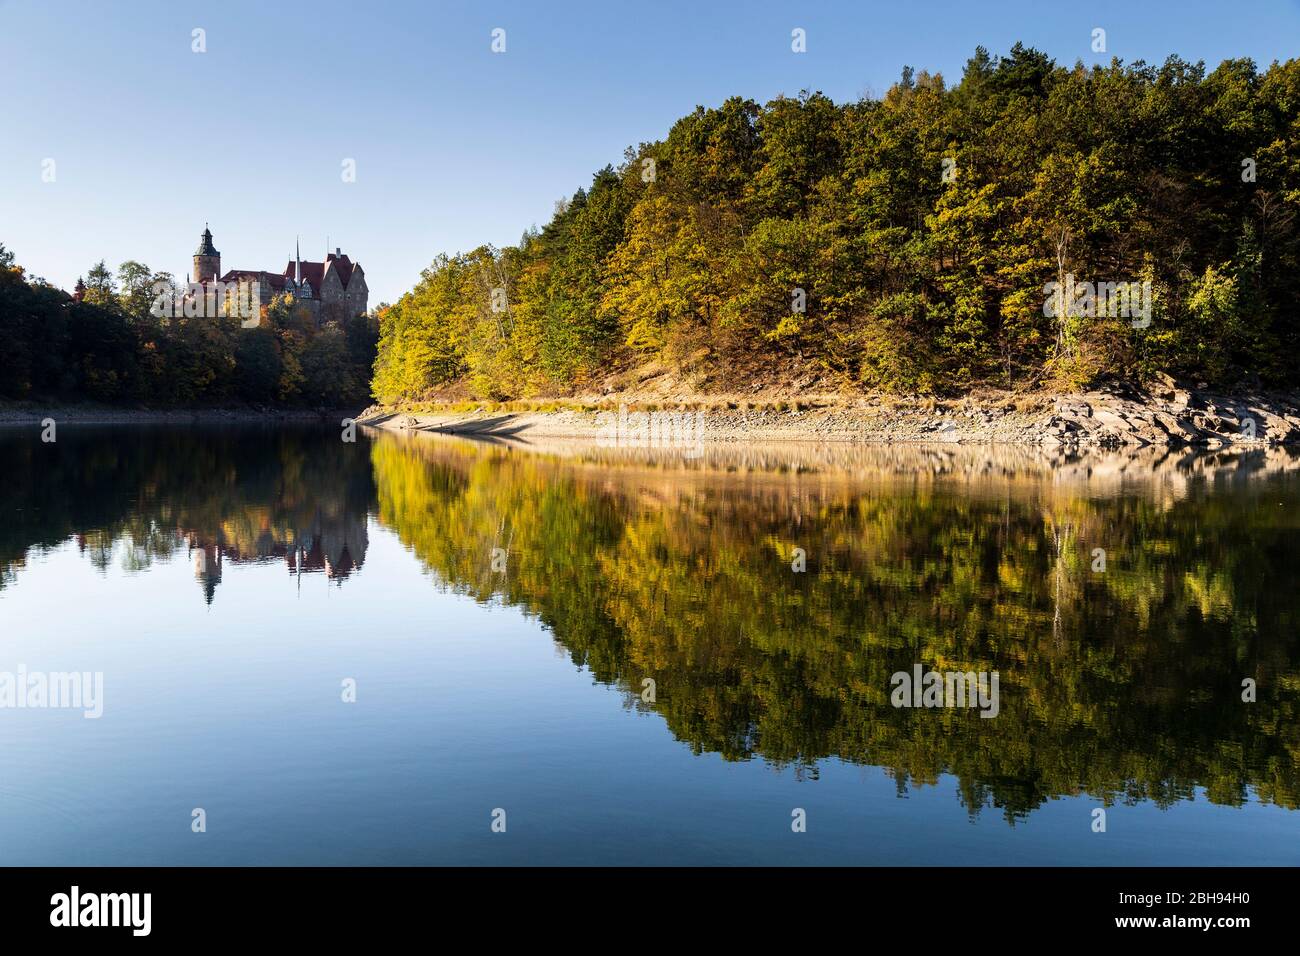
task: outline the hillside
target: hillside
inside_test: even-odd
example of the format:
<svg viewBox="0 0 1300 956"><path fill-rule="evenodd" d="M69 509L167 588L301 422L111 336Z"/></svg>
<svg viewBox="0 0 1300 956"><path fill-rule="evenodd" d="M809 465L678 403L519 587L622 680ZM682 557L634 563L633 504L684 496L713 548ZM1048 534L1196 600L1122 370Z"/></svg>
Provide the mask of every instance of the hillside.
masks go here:
<svg viewBox="0 0 1300 956"><path fill-rule="evenodd" d="M977 50L957 83L911 68L881 98L838 104L816 92L759 104L739 96L681 118L662 139L630 148L618 168L605 167L516 246L438 256L409 293L383 312L372 393L383 404L448 399L499 400L625 392L648 367L684 396L762 391L794 398L807 392L956 395L976 388L1078 390L1108 379L1145 381L1158 372L1232 392L1300 385L1294 357L1300 345L1300 223L1300 60L1259 68L1249 60L1227 60L1212 70L1171 57L1161 65L1064 66L1018 44L1004 57Z"/></svg>

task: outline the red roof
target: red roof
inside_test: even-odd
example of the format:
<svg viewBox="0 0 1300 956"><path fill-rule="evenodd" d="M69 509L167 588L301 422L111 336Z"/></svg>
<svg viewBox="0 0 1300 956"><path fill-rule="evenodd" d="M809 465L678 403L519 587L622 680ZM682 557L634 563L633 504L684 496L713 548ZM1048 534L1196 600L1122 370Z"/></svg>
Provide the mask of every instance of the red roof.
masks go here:
<svg viewBox="0 0 1300 956"><path fill-rule="evenodd" d="M334 254L328 254L325 262L313 262L305 260L301 261L302 279L309 283L314 291L319 291L323 283L327 264L332 262L345 289L351 280L354 265L347 255L338 256ZM284 277L293 278L296 274L294 261L290 259L283 273Z"/></svg>
<svg viewBox="0 0 1300 956"><path fill-rule="evenodd" d="M302 279L311 285L313 291L319 291L324 267L322 263L305 261L301 263ZM283 274L287 277L295 277L295 263L291 260L285 269Z"/></svg>
<svg viewBox="0 0 1300 956"><path fill-rule="evenodd" d="M335 255L331 254L327 258L334 262L336 268L345 287L349 284L354 266L350 259L345 255Z"/></svg>

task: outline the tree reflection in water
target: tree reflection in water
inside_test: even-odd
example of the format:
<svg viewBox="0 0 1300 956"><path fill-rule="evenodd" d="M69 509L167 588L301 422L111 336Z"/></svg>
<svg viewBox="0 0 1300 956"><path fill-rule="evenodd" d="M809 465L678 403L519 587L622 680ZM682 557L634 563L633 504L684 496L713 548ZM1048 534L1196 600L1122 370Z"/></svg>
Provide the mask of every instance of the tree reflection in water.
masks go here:
<svg viewBox="0 0 1300 956"><path fill-rule="evenodd" d="M219 600L222 569L232 562L278 563L294 574L319 571L341 581L366 562L371 520L396 534L441 588L522 608L550 631L575 664L624 692L628 707L655 711L690 748L736 760L758 758L811 775L829 758L887 768L901 792L951 773L970 812L996 806L1010 822L1057 796L1085 793L1106 801L1177 802L1202 787L1216 803L1239 804L1251 797L1293 809L1300 798L1300 477L1295 456L1284 451L1206 454L1162 452L1052 460L1034 449L773 446L720 448L694 460L663 450L623 450L554 442L528 449L425 435L378 434L343 444L336 429L66 429L55 446L15 433L0 434L8 478L0 488L0 587L18 587L28 554L72 541L94 564L143 571L156 561L190 560L207 601ZM897 709L890 705L890 676L918 665L942 671L999 671L1000 714L988 721L969 709ZM1258 683L1258 702L1241 701L1246 678ZM795 547L807 552L807 572L791 570ZM1093 571L1097 548L1105 550L1105 571ZM642 699L645 679L654 680L654 700Z"/></svg>

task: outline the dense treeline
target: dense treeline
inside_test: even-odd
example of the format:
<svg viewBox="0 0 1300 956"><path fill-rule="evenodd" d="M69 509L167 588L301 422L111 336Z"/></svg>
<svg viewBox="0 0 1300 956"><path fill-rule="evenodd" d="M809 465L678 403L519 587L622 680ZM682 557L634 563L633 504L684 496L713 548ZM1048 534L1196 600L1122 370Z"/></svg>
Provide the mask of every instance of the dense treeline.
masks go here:
<svg viewBox="0 0 1300 956"><path fill-rule="evenodd" d="M629 150L620 168L605 168L517 246L437 258L412 291L383 313L373 392L382 401L416 400L460 389L484 398L566 393L593 384L596 376L652 362L687 374L686 382L704 391L799 370L840 386L923 392L992 385L1080 384L1104 376L1140 377L1158 369L1223 385L1297 383L1300 278L1300 59L1258 70L1250 60L1226 60L1213 71L1172 57L1162 65L1058 66L1043 54L1018 44L1003 58L978 49L957 85L909 68L885 96L839 106L817 92L760 104L739 97L682 118L663 140ZM1149 282L1150 324L1122 316L1048 315L1046 285L1072 275L1077 282Z"/></svg>
<svg viewBox="0 0 1300 956"><path fill-rule="evenodd" d="M272 301L258 328L243 329L238 316L169 318L153 315L155 282L171 284L171 277L132 260L122 264L115 277L102 261L89 271L81 300L27 274L0 244L0 334L6 346L0 365L0 399L89 400L113 404L141 404L153 407L194 407L245 403L261 405L350 407L366 402L377 337L377 323L370 317L357 317L345 323L327 323L320 328L285 296Z"/></svg>

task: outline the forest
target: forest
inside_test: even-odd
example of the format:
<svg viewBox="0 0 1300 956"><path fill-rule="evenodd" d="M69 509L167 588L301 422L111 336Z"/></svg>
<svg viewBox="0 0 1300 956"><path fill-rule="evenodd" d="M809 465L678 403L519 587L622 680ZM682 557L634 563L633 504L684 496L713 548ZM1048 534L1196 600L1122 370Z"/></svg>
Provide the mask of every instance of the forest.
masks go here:
<svg viewBox="0 0 1300 956"><path fill-rule="evenodd" d="M909 67L885 94L839 105L817 91L760 103L738 96L683 117L661 139L628 149L619 167L606 166L514 246L438 256L411 290L382 312L372 395L385 404L454 397L498 400L579 393L646 366L672 370L695 392L721 391L754 381L821 383L835 389L933 395L983 387L1072 389L1104 379L1140 380L1158 371L1225 388L1296 386L1300 282L1300 59L1259 68L1249 59L1226 60L1213 69L1172 56L1164 62L1065 67L1018 43L1004 56L977 49L957 83ZM1051 308L1051 284L1137 284L1150 307L1145 322L1089 308Z"/></svg>
<svg viewBox="0 0 1300 956"><path fill-rule="evenodd" d="M155 408L221 407L242 404L258 406L350 408L366 402L377 337L376 321L364 316L318 327L284 295L271 302L257 328L242 328L239 316L184 318L161 317L154 307L156 284L171 285L172 277L133 260L122 263L115 275L102 261L88 271L80 299L26 272L0 244L0 332L6 347L0 366L0 400L84 401Z"/></svg>

